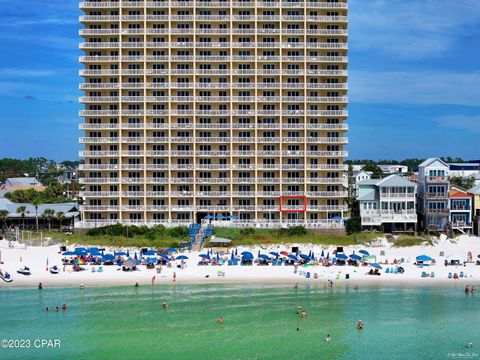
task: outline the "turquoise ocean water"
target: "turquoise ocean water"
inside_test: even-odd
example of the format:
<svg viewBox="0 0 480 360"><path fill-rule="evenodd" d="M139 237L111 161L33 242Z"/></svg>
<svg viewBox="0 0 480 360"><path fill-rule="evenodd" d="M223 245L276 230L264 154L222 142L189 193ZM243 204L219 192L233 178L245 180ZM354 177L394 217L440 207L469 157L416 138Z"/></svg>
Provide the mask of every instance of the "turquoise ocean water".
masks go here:
<svg viewBox="0 0 480 360"><path fill-rule="evenodd" d="M177 286L89 288L83 289L24 289L0 290L0 339L26 339L31 341L31 348L15 349L0 348L0 359L408 359L443 359L467 356L480 358L480 294L465 296L461 287L435 288L364 287L357 290L347 287L328 289L306 285L294 290L293 286L229 285L177 285ZM34 339L59 339L62 348L45 349L33 347ZM68 311L46 313L44 308L63 304L68 303ZM307 319L300 319L296 313L297 305L304 307L309 314ZM356 330L356 323L360 318L366 325L362 331ZM225 318L224 326L218 326L216 320L220 315ZM464 345L473 341L474 348L468 351ZM323 339L328 333L333 340L327 344ZM162 302L169 303L169 310L162 309Z"/></svg>

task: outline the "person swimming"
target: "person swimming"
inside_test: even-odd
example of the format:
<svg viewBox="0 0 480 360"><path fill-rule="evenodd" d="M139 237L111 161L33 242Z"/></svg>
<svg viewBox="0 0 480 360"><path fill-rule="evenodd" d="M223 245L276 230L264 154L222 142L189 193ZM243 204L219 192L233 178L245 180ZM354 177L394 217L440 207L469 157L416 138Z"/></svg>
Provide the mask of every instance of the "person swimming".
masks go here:
<svg viewBox="0 0 480 360"><path fill-rule="evenodd" d="M360 319L357 323L357 329L363 329L364 325L362 321Z"/></svg>
<svg viewBox="0 0 480 360"><path fill-rule="evenodd" d="M57 306L55 306L55 312L59 312L59 307Z"/></svg>
<svg viewBox="0 0 480 360"><path fill-rule="evenodd" d="M137 287L139 287L139 283L137 281L134 286Z"/></svg>
<svg viewBox="0 0 480 360"><path fill-rule="evenodd" d="M48 308L47 306L45 309L46 312L49 312L50 310L49 306Z"/></svg>
<svg viewBox="0 0 480 360"><path fill-rule="evenodd" d="M470 342L466 345L466 348L471 349L473 348L473 344L474 343Z"/></svg>
<svg viewBox="0 0 480 360"><path fill-rule="evenodd" d="M301 307L299 306L297 306L297 314L300 315L301 311Z"/></svg>
<svg viewBox="0 0 480 360"><path fill-rule="evenodd" d="M162 305L164 309L166 309L170 306L166 303L162 303L164 304Z"/></svg>
<svg viewBox="0 0 480 360"><path fill-rule="evenodd" d="M223 325L224 319L223 317L219 317L217 320L217 324L219 325Z"/></svg>
<svg viewBox="0 0 480 360"><path fill-rule="evenodd" d="M470 290L469 287L469 285L466 285L465 290L464 288L465 294L468 294Z"/></svg>
<svg viewBox="0 0 480 360"><path fill-rule="evenodd" d="M330 335L327 335L324 339L324 341L329 342L331 341L331 339Z"/></svg>
<svg viewBox="0 0 480 360"><path fill-rule="evenodd" d="M472 285L471 289L471 293L473 294L476 293L476 290L474 286Z"/></svg>
<svg viewBox="0 0 480 360"><path fill-rule="evenodd" d="M300 315L301 315L301 318L306 318L308 315L306 311L304 310L303 309Z"/></svg>
<svg viewBox="0 0 480 360"><path fill-rule="evenodd" d="M62 310L67 310L67 305L64 303L62 306Z"/></svg>
<svg viewBox="0 0 480 360"><path fill-rule="evenodd" d="M296 289L298 289L299 284L297 282L294 287Z"/></svg>
<svg viewBox="0 0 480 360"><path fill-rule="evenodd" d="M84 283L80 284L80 289L84 289L84 284L82 284Z"/></svg>

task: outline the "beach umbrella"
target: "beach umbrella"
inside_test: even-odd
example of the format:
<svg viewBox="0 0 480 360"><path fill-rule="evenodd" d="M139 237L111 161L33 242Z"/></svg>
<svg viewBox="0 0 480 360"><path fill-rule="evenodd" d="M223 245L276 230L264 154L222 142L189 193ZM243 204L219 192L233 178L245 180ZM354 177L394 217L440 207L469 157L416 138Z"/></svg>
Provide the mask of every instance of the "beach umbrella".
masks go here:
<svg viewBox="0 0 480 360"><path fill-rule="evenodd" d="M147 261L147 263L156 263L157 260L154 258L148 258Z"/></svg>
<svg viewBox="0 0 480 360"><path fill-rule="evenodd" d="M103 259L109 261L109 260L113 260L115 258L114 255L110 254L104 254L103 257Z"/></svg>
<svg viewBox="0 0 480 360"><path fill-rule="evenodd" d="M345 254L341 253L336 255L337 259L344 260L348 259L348 258Z"/></svg>
<svg viewBox="0 0 480 360"><path fill-rule="evenodd" d="M421 256L417 256L416 259L418 261L432 261L432 258L428 256L424 255L419 255Z"/></svg>
<svg viewBox="0 0 480 360"><path fill-rule="evenodd" d="M311 256L310 256L313 260L315 257L315 255L312 249L311 254Z"/></svg>
<svg viewBox="0 0 480 360"><path fill-rule="evenodd" d="M169 255L162 254L157 255L163 259L167 260L168 262L170 260L168 256Z"/></svg>
<svg viewBox="0 0 480 360"><path fill-rule="evenodd" d="M369 255L369 252L365 250L360 250L359 253L360 253L367 256Z"/></svg>
<svg viewBox="0 0 480 360"><path fill-rule="evenodd" d="M138 260L137 252L135 250L134 259L137 260Z"/></svg>
<svg viewBox="0 0 480 360"><path fill-rule="evenodd" d="M129 257L130 257L129 249L127 249L126 256Z"/></svg>
<svg viewBox="0 0 480 360"><path fill-rule="evenodd" d="M145 252L144 251L143 255L148 256L154 256L158 253L157 252L153 250L149 250Z"/></svg>
<svg viewBox="0 0 480 360"><path fill-rule="evenodd" d="M383 269L381 265L377 263L372 263L371 266L378 269Z"/></svg>
<svg viewBox="0 0 480 360"><path fill-rule="evenodd" d="M220 261L220 257L218 252L217 251L216 258L217 262L219 262Z"/></svg>
<svg viewBox="0 0 480 360"><path fill-rule="evenodd" d="M258 258L261 254L259 249L258 252L257 256Z"/></svg>
<svg viewBox="0 0 480 360"><path fill-rule="evenodd" d="M292 259L290 260L298 261L298 260L297 256L296 256L292 254L288 255L288 258Z"/></svg>
<svg viewBox="0 0 480 360"><path fill-rule="evenodd" d="M361 257L360 256L355 254L351 254L349 257L354 260L361 260Z"/></svg>
<svg viewBox="0 0 480 360"><path fill-rule="evenodd" d="M96 257L100 257L103 255L99 252L93 252L89 254L92 256Z"/></svg>
<svg viewBox="0 0 480 360"><path fill-rule="evenodd" d="M82 256L86 255L87 252L84 250L75 249L74 254L78 256Z"/></svg>
<svg viewBox="0 0 480 360"><path fill-rule="evenodd" d="M228 218L231 219L238 219L238 216L233 215L229 215Z"/></svg>
<svg viewBox="0 0 480 360"><path fill-rule="evenodd" d="M268 261L271 260L270 257L267 256L269 255L261 254L258 256L260 258Z"/></svg>
<svg viewBox="0 0 480 360"><path fill-rule="evenodd" d="M280 254L284 256L288 256L290 254L288 252L284 251L280 252Z"/></svg>
<svg viewBox="0 0 480 360"><path fill-rule="evenodd" d="M232 250L231 256L231 260L233 260L235 256L233 251Z"/></svg>
<svg viewBox="0 0 480 360"><path fill-rule="evenodd" d="M207 215L202 219L214 219L214 216L213 216L209 214Z"/></svg>
<svg viewBox="0 0 480 360"><path fill-rule="evenodd" d="M103 258L104 252L103 248L101 252L102 256Z"/></svg>
<svg viewBox="0 0 480 360"><path fill-rule="evenodd" d="M238 249L235 249L235 256L238 256Z"/></svg>
<svg viewBox="0 0 480 360"><path fill-rule="evenodd" d="M329 252L327 252L326 260L327 259L328 261L329 257Z"/></svg>
<svg viewBox="0 0 480 360"><path fill-rule="evenodd" d="M254 255L249 252L245 252L243 253L242 254L242 259L245 260L253 260L254 257L252 256Z"/></svg>
<svg viewBox="0 0 480 360"><path fill-rule="evenodd" d="M279 257L279 253L277 252L270 252L269 254L274 256L278 258Z"/></svg>
<svg viewBox="0 0 480 360"><path fill-rule="evenodd" d="M76 255L75 252L69 251L64 252L62 255L67 256L71 256Z"/></svg>
<svg viewBox="0 0 480 360"><path fill-rule="evenodd" d="M309 256L305 254L301 254L300 257L305 260L310 260L310 256Z"/></svg>
<svg viewBox="0 0 480 360"><path fill-rule="evenodd" d="M188 260L188 257L184 255L178 255L180 256L176 257L176 260Z"/></svg>
<svg viewBox="0 0 480 360"><path fill-rule="evenodd" d="M174 248L172 247L171 247L165 250L165 252L169 253L174 253L178 251Z"/></svg>
<svg viewBox="0 0 480 360"><path fill-rule="evenodd" d="M198 256L204 259L210 259L210 258L209 254L201 254Z"/></svg>
<svg viewBox="0 0 480 360"><path fill-rule="evenodd" d="M322 248L321 256L323 259L324 255L324 251Z"/></svg>
<svg viewBox="0 0 480 360"><path fill-rule="evenodd" d="M219 219L225 219L225 216L221 215L217 215L216 218Z"/></svg>
<svg viewBox="0 0 480 360"><path fill-rule="evenodd" d="M84 252L88 251L87 250L87 249L83 247L78 247L80 248L75 248L75 251Z"/></svg>
<svg viewBox="0 0 480 360"><path fill-rule="evenodd" d="M120 252L116 252L115 255L116 256L127 256L127 253L126 253L122 251L118 251Z"/></svg>

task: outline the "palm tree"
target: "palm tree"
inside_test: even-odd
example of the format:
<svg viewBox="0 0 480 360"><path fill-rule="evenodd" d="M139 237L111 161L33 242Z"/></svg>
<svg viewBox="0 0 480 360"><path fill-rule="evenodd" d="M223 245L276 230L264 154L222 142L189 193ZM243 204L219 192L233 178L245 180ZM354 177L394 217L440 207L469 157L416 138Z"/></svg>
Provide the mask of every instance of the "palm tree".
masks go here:
<svg viewBox="0 0 480 360"><path fill-rule="evenodd" d="M42 216L47 219L48 225L49 232L51 229L51 223L52 219L55 214L55 211L52 209L45 209L43 214Z"/></svg>
<svg viewBox="0 0 480 360"><path fill-rule="evenodd" d="M38 207L41 203L38 197L35 198L31 201L33 202L31 202L35 209L36 228L36 232L40 231L39 230L38 212Z"/></svg>
<svg viewBox="0 0 480 360"><path fill-rule="evenodd" d="M9 211L7 210L0 210L0 217L4 223L5 228L7 225L6 220L9 214Z"/></svg>
<svg viewBox="0 0 480 360"><path fill-rule="evenodd" d="M23 226L23 230L25 227L25 215L29 213L26 209L26 206L21 206L16 209L16 212L18 215L19 213L22 218Z"/></svg>
<svg viewBox="0 0 480 360"><path fill-rule="evenodd" d="M62 228L62 222L65 217L65 216L64 212L60 211L56 213L56 217L59 222L60 230L61 232Z"/></svg>

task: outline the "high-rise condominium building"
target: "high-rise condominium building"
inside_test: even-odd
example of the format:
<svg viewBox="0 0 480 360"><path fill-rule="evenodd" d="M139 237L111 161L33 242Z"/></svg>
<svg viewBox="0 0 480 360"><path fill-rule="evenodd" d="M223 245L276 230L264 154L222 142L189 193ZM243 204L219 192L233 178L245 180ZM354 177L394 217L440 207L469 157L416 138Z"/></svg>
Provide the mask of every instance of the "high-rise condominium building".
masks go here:
<svg viewBox="0 0 480 360"><path fill-rule="evenodd" d="M205 217L229 220L241 226L281 226L296 224L319 228L343 227L342 216L346 210L344 184L347 105L347 0L247 1L116 1L92 0L80 3L83 42L79 46L84 52L81 88L85 93L81 100L85 107L80 113L85 120L81 127L86 133L79 141L86 145L81 154L85 161L81 183L85 185L82 212L85 226L98 226L110 223L169 224L198 222Z"/></svg>

